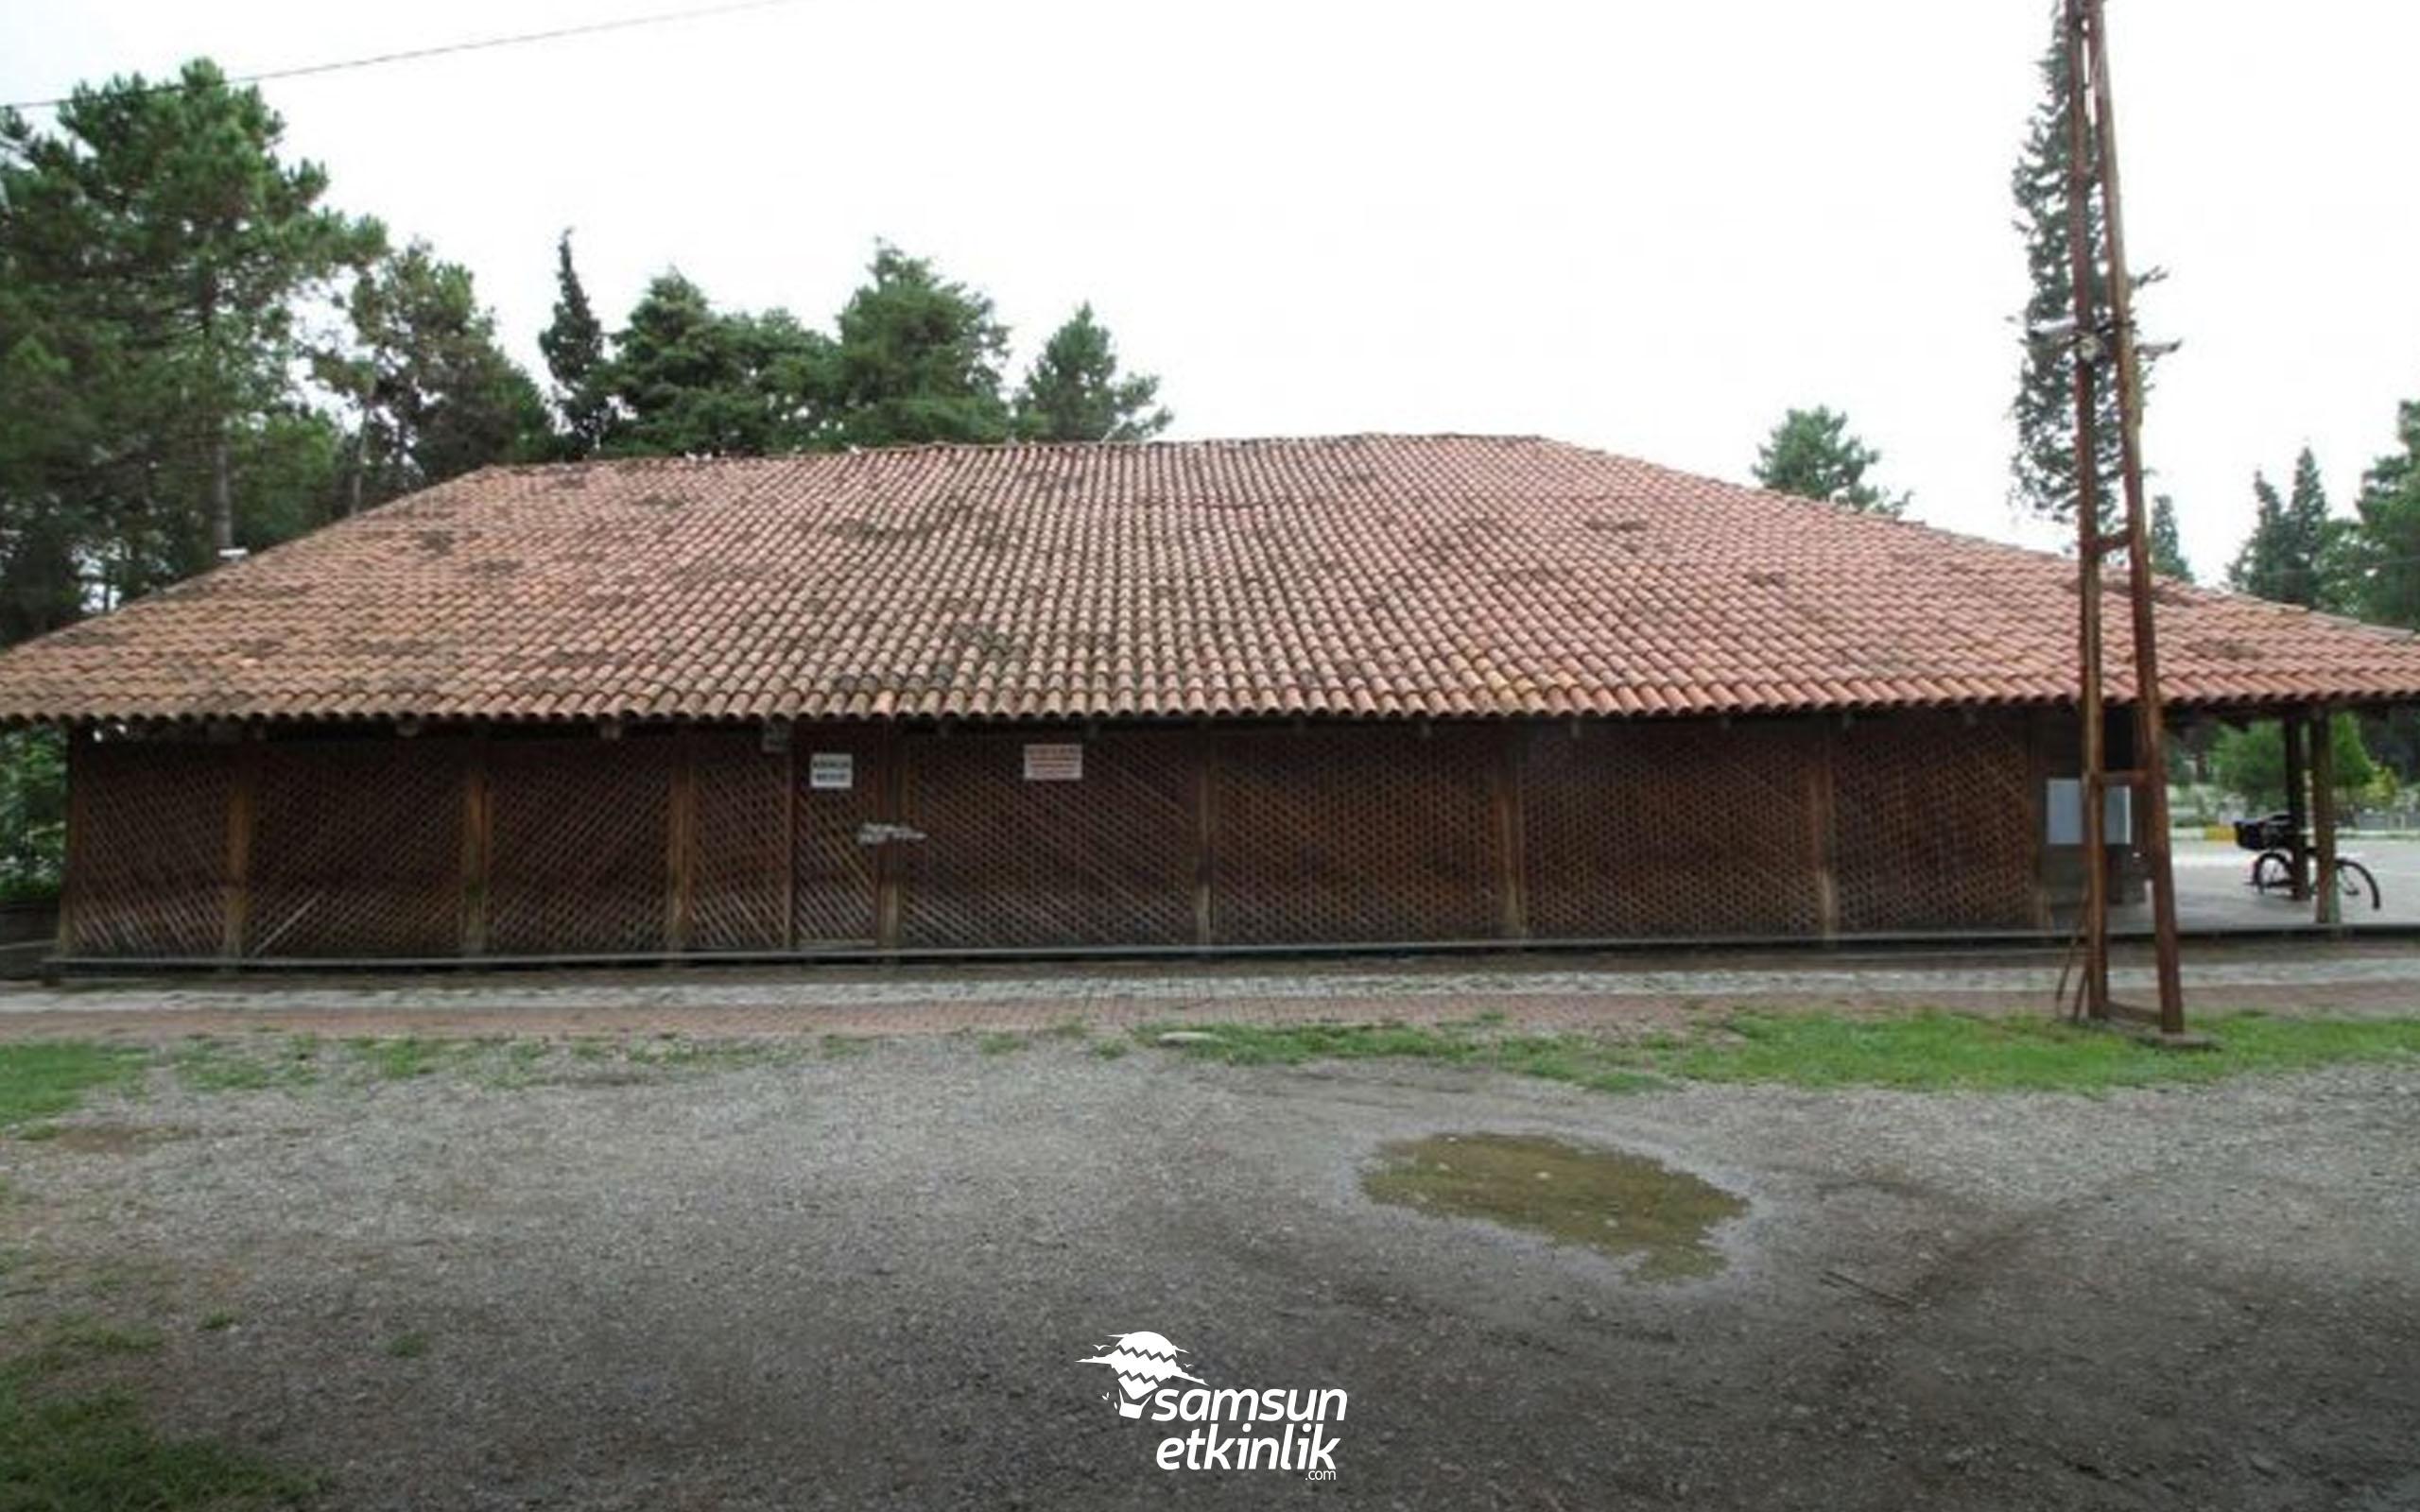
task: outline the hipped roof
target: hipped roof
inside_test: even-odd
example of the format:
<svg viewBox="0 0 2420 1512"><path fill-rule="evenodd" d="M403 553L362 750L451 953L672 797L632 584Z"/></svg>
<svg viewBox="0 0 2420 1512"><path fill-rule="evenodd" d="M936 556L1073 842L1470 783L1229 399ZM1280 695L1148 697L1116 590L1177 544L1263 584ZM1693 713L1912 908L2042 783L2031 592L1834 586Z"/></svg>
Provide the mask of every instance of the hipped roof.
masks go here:
<svg viewBox="0 0 2420 1512"><path fill-rule="evenodd" d="M2071 560L1530 438L1361 436L1126 445L940 446L757 459L642 460L491 468L377 508L0 655L0 720L177 720L1317 716L1647 716L2065 702L2075 698L2076 571ZM2204 706L2420 696L2420 644L2411 635L2163 580L2156 610L2167 696ZM2112 696L2132 696L2126 600L2113 584L2107 616Z"/></svg>

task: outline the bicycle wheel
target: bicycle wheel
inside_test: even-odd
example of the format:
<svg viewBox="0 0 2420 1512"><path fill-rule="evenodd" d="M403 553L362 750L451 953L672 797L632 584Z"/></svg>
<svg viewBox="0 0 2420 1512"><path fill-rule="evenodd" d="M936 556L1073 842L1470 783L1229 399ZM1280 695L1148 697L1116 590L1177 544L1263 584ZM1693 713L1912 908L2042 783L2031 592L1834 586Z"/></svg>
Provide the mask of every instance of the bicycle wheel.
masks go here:
<svg viewBox="0 0 2420 1512"><path fill-rule="evenodd" d="M2373 912L2381 909L2382 902L2374 875L2360 863L2347 859L2339 859L2336 864L2338 884L2342 897L2358 901L2366 893Z"/></svg>
<svg viewBox="0 0 2420 1512"><path fill-rule="evenodd" d="M2251 885L2264 895L2273 889L2290 890L2292 885L2292 870L2290 857L2283 850L2268 850L2256 857L2252 868Z"/></svg>

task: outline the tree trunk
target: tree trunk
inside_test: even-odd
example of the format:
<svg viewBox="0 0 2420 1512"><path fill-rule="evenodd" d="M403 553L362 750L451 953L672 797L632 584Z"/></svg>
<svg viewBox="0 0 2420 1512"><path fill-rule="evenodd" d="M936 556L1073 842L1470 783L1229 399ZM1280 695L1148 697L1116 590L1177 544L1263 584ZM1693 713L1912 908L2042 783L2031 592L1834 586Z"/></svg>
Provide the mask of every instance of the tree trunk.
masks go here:
<svg viewBox="0 0 2420 1512"><path fill-rule="evenodd" d="M212 444L212 539L215 555L222 560L234 547L230 446L223 420L214 434Z"/></svg>

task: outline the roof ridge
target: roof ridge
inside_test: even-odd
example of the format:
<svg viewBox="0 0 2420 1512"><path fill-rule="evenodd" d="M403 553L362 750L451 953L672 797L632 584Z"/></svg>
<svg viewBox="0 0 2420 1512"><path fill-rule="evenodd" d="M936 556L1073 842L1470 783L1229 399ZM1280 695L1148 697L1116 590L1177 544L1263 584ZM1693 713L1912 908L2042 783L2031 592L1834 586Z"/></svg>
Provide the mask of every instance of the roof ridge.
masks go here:
<svg viewBox="0 0 2420 1512"><path fill-rule="evenodd" d="M1434 431L1428 432L1359 431L1201 438L1154 438L1139 440L1068 440L1015 438L988 441L919 441L837 449L803 447L786 451L722 455L608 455L544 461L493 463L446 482L452 483L491 471L524 475L598 467L637 470L703 468L849 457L909 456L941 453L1076 452L1134 452L1185 449L1243 449L1359 442L1492 441L1550 446L1638 462L1644 460L1533 433Z"/></svg>

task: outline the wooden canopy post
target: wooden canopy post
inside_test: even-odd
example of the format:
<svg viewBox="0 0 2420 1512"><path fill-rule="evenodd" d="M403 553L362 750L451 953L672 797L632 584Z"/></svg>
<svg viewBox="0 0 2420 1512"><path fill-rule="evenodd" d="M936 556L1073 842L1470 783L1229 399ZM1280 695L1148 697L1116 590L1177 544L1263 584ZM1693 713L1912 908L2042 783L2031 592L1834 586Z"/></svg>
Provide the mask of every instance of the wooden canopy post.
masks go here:
<svg viewBox="0 0 2420 1512"><path fill-rule="evenodd" d="M2340 894L2336 874L2336 824L2331 711L2322 706L2310 725L2310 768L2313 843L2317 862L2313 885L2316 900L2315 923L2332 928L2340 924Z"/></svg>
<svg viewBox="0 0 2420 1512"><path fill-rule="evenodd" d="M480 726L467 740L462 777L462 842L460 867L460 945L463 955L475 957L488 954L491 867L493 853L492 796L489 768L489 733Z"/></svg>
<svg viewBox="0 0 2420 1512"><path fill-rule="evenodd" d="M233 778L228 800L220 955L230 961L240 961L245 954L252 896L251 874L258 780L261 758L259 745L247 738L249 731L238 731L241 742L233 758Z"/></svg>
<svg viewBox="0 0 2420 1512"><path fill-rule="evenodd" d="M2294 837L2290 855L2292 900L2300 902L2310 899L2308 861L2305 728L2307 714L2297 706L2280 715L2281 735L2284 756L2284 780L2290 831Z"/></svg>

